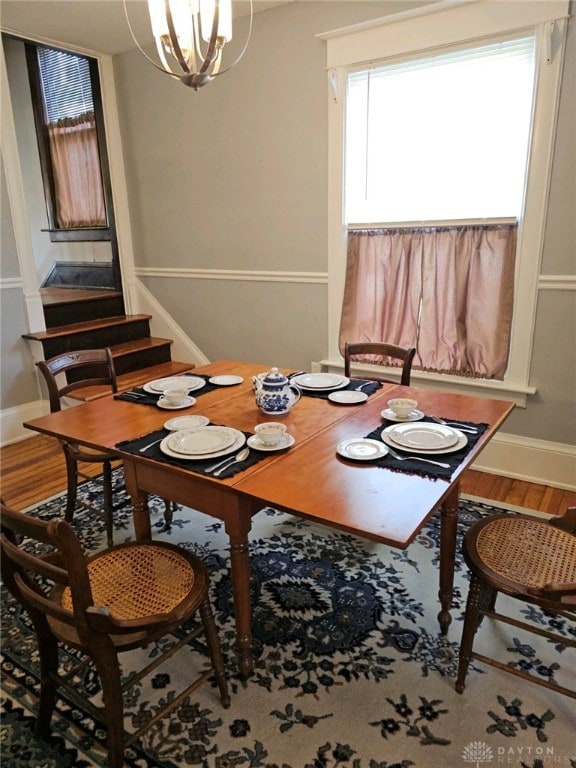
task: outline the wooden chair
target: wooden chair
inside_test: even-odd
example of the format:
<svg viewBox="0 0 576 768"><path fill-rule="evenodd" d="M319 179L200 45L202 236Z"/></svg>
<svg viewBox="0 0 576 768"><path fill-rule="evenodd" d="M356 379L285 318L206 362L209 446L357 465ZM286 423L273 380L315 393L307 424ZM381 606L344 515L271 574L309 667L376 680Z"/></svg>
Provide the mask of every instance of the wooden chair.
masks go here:
<svg viewBox="0 0 576 768"><path fill-rule="evenodd" d="M576 620L576 506L561 517L553 518L550 522L529 516L504 514L491 516L472 525L463 538L463 555L471 571L471 579L461 642L456 691L462 694L470 660L475 659L576 699L576 692L553 682L542 679L473 650L475 634L484 616L518 627L566 646L576 647L576 641L497 612L495 608L496 599L499 592L537 606L548 612L553 612L572 620Z"/></svg>
<svg viewBox="0 0 576 768"><path fill-rule="evenodd" d="M348 377L350 376L352 357L372 355L380 357L388 357L401 361L402 365L400 384L406 386L410 386L411 369L414 356L416 352L416 348L405 348L391 344L376 342L360 342L358 343L346 342L345 346L344 363L345 361L344 375ZM378 379L381 381L396 383L393 379Z"/></svg>
<svg viewBox="0 0 576 768"><path fill-rule="evenodd" d="M67 478L67 495L65 519L70 522L77 506L86 507L104 516L108 546L113 545L113 511L112 468L120 463L117 457L111 452L103 452L68 442L62 442L66 462ZM98 385L109 385L112 393L118 392L116 374L112 354L109 348L87 349L63 353L48 360L43 360L36 363L47 384L51 413L60 411L67 395L81 388ZM103 487L103 502L102 509L86 502L78 502L77 492L79 479L101 482ZM102 479L92 476L81 469L81 462L102 464ZM166 527L170 526L174 507L171 502L164 500L166 508L165 515Z"/></svg>
<svg viewBox="0 0 576 768"><path fill-rule="evenodd" d="M229 708L230 701L218 637L208 596L208 573L197 557L174 545L160 542L135 542L115 546L86 558L72 527L61 518L45 522L12 510L1 504L1 570L3 583L31 616L38 642L41 682L36 732L40 738L47 738L59 688L65 688L68 697L104 723L107 729L108 765L112 768L122 768L124 748L136 740L160 719L174 709L199 686L215 675L223 707ZM124 731L123 693L178 650L203 632L205 636L212 666L199 675L186 689L158 711L149 713L151 718L128 738ZM98 709L81 693L71 670L59 675L59 643L82 651L82 667L91 659L100 678L104 707ZM147 646L161 639L152 661L123 680L119 659L119 653ZM198 612L201 619L183 638L182 625ZM178 635L167 649L167 636L173 632Z"/></svg>

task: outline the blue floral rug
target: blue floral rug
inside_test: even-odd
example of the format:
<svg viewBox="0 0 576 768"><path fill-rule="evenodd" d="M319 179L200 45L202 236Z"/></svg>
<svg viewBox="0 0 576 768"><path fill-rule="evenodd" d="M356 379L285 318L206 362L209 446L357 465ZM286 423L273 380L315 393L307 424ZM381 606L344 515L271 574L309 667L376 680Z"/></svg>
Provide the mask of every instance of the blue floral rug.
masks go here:
<svg viewBox="0 0 576 768"><path fill-rule="evenodd" d="M251 539L253 630L260 651L253 676L247 681L238 678L233 651L234 631L227 537L220 522L188 508L178 507L171 531L163 532L163 503L152 498L154 536L181 545L201 556L211 572L211 595L227 664L232 696L232 708L222 710L215 686L205 685L139 742L126 749L126 765L135 768L190 766L211 768L455 768L506 765L521 768L576 767L576 715L573 701L492 668L473 663L463 696L454 691L462 617L468 589L468 569L457 559L452 623L446 639L439 634L437 615L439 515L434 516L406 552L324 528L268 508L254 517ZM67 699L59 700L50 742L41 742L32 735L39 685L35 639L28 620L2 586L2 716L0 742L2 765L12 768L56 768L106 766L105 731L100 723ZM574 687L576 671L574 653L518 630L484 620L476 641L511 665ZM206 662L197 648L187 648L136 689L126 701L125 729L134 732L145 715ZM565 636L576 635L576 627L501 596L499 606L544 626L549 625ZM73 522L88 552L97 551L105 542L102 521L82 511ZM459 537L473 520L498 511L486 503L461 501ZM133 537L129 502L115 516L115 543ZM62 514L63 498L58 497L30 511L44 519ZM97 702L100 694L98 678L89 670L78 681ZM123 655L125 670L141 667L144 651ZM89 484L81 492L95 499L99 492Z"/></svg>

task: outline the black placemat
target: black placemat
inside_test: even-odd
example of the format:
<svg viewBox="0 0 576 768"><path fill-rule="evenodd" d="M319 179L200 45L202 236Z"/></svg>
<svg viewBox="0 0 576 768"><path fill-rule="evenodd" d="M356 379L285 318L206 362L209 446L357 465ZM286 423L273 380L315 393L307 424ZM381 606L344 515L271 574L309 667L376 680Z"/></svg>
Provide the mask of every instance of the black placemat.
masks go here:
<svg viewBox="0 0 576 768"><path fill-rule="evenodd" d="M416 474L436 479L437 478L450 479L453 473L464 458L476 444L487 428L488 424L462 421L463 424L477 430L477 434L464 433L467 439L467 444L458 451L451 453L425 454L421 457L448 464L448 469L416 460L404 461L399 461L389 454L373 462L378 466L409 474ZM384 442L380 436L384 428L396 422L386 421L364 437ZM394 450L401 455L418 455L416 451L407 451L395 446ZM421 422L436 423L433 419L425 418L418 421L401 423L412 423L416 424ZM443 417L446 421L450 421L449 417Z"/></svg>
<svg viewBox="0 0 576 768"><path fill-rule="evenodd" d="M177 466L196 473L208 476L213 476L213 472L206 472L208 468L219 462L236 455L242 449L238 448L228 456L213 457L205 460L191 460L179 459L166 455L161 451L159 441L141 454L140 449L155 440L160 440L172 433L168 430L160 429L133 440L123 441L115 446L131 454L143 456L159 461ZM250 453L246 460L234 464L223 471L217 478L221 479L231 477L264 459L269 453L250 449ZM252 433L244 432L247 439Z"/></svg>
<svg viewBox="0 0 576 768"><path fill-rule="evenodd" d="M365 384L360 391L365 393L369 396L382 387L381 382L367 379L351 379L347 386L336 389L317 391L313 391L306 389L299 389L305 397L306 396L324 399L328 399L330 394L335 392L352 391L356 390L361 384Z"/></svg>
<svg viewBox="0 0 576 768"><path fill-rule="evenodd" d="M161 393L156 395L145 391L143 387L135 387L130 390L125 392L116 394L113 399L115 399L147 405L152 405L156 406ZM202 388L191 391L190 396L195 398L212 391L219 386L209 383L209 376L202 374L190 374L182 374L182 376L193 376L204 380L205 384ZM181 410L179 409L166 409L169 410ZM173 378L171 377L163 377L166 378Z"/></svg>

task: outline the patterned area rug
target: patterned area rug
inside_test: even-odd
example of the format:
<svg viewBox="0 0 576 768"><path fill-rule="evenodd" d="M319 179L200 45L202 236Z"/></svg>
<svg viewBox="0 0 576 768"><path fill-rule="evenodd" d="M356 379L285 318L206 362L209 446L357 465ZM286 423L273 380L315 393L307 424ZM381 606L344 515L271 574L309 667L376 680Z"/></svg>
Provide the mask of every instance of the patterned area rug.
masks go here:
<svg viewBox="0 0 576 768"><path fill-rule="evenodd" d="M434 516L409 548L404 552L315 525L268 508L254 518L251 536L252 591L254 635L261 649L253 676L246 682L237 677L233 650L234 632L227 538L220 522L187 508L179 507L170 532L163 532L163 503L152 498L154 536L184 546L204 559L211 573L211 595L227 664L232 696L232 708L222 710L215 686L205 685L138 743L126 749L126 765L135 768L194 766L208 768L454 768L505 765L521 768L576 767L574 701L487 666L472 664L463 696L454 691L463 610L468 588L468 573L459 556L457 561L452 624L446 639L439 634L437 614L439 515ZM2 586L2 721L0 738L2 765L14 768L107 766L103 725L65 699L59 701L51 742L43 743L32 735L38 691L38 661L29 621ZM576 672L574 653L528 634L484 620L477 641L486 648L497 647L499 656L511 665L574 687ZM134 731L145 714L180 688L190 668L199 669L207 660L196 648L181 651L168 668L159 670L126 700L126 730ZM82 511L73 521L87 551L93 552L105 544L102 520ZM500 596L500 606L544 626L552 626L564 636L575 635L576 627ZM471 522L498 510L486 504L463 500L460 512L459 537ZM114 519L116 544L133 537L128 500ZM63 499L59 496L30 512L45 519L62 514ZM98 702L99 680L89 669L79 682ZM123 656L125 669L141 667L143 651ZM82 492L94 500L98 492L90 484Z"/></svg>

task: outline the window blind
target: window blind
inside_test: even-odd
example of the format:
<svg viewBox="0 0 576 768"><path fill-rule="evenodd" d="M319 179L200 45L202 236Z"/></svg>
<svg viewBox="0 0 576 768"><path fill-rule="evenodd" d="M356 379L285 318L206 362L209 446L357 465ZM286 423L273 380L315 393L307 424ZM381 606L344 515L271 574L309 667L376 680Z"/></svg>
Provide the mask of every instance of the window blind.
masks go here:
<svg viewBox="0 0 576 768"><path fill-rule="evenodd" d="M433 55L363 68L348 73L345 146L345 215L347 224L431 221L488 218L519 218L522 209L533 96L534 64L534 35L466 48L443 51Z"/></svg>
<svg viewBox="0 0 576 768"><path fill-rule="evenodd" d="M73 118L93 110L92 88L88 60L84 57L55 49L39 46L37 49L44 102L46 124L50 124L64 118Z"/></svg>

